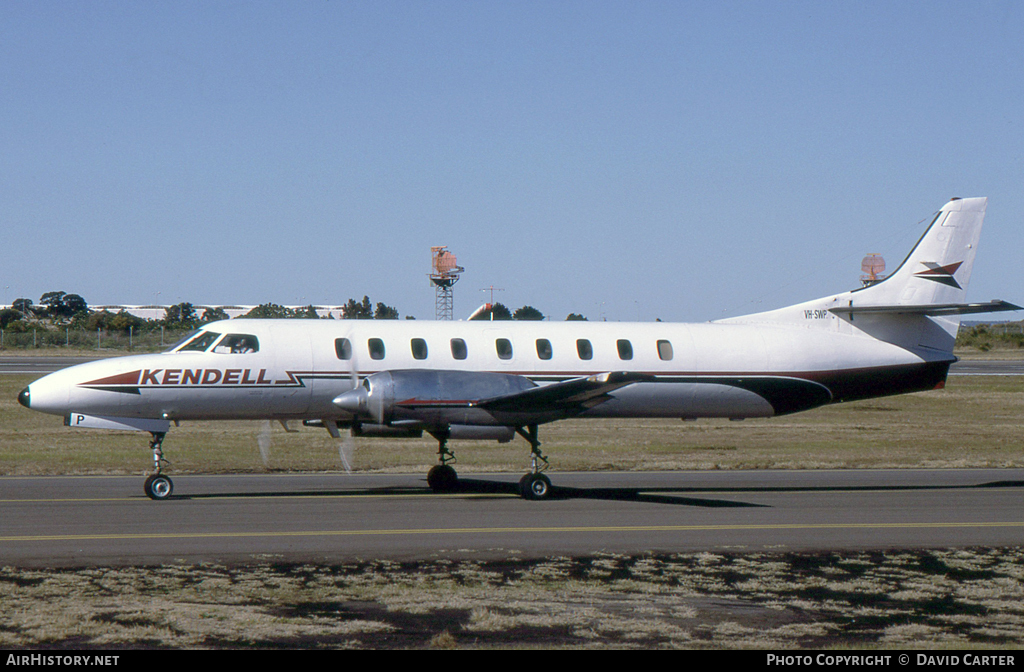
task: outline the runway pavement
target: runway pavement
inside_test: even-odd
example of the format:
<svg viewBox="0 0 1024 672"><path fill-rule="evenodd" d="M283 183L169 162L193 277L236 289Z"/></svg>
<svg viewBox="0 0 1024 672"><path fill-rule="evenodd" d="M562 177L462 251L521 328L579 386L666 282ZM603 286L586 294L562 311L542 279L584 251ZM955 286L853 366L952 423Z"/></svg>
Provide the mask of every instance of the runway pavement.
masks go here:
<svg viewBox="0 0 1024 672"><path fill-rule="evenodd" d="M951 366L950 375L1024 375L1024 360L961 360Z"/></svg>
<svg viewBox="0 0 1024 672"><path fill-rule="evenodd" d="M526 557L619 553L722 551L798 551L1019 545L1024 542L1024 469L999 470L893 470L553 473L554 498L543 502L524 501L513 494L517 474L464 475L460 493L433 495L420 474L177 476L173 499L155 503L142 494L142 477L0 477L0 565L61 566L212 561L243 562L275 560L328 562L368 558L408 559Z"/></svg>

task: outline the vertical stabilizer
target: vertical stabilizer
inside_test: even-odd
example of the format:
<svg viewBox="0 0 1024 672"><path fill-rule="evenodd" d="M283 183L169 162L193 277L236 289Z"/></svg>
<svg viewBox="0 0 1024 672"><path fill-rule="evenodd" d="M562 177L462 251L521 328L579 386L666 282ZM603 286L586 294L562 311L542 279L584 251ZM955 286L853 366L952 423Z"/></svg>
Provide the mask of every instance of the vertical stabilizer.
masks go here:
<svg viewBox="0 0 1024 672"><path fill-rule="evenodd" d="M965 304L965 298L987 205L987 197L951 199L942 207L902 264L889 276L868 286L776 310L720 321L725 322L774 322L867 336L909 349L931 358L951 358L961 315L1020 309L1012 304L996 301L985 304Z"/></svg>
<svg viewBox="0 0 1024 672"><path fill-rule="evenodd" d="M987 204L987 197L952 199L943 206L920 240L897 270L880 282L850 293L853 304L860 307L875 306L917 306L937 304L956 304L964 302Z"/></svg>

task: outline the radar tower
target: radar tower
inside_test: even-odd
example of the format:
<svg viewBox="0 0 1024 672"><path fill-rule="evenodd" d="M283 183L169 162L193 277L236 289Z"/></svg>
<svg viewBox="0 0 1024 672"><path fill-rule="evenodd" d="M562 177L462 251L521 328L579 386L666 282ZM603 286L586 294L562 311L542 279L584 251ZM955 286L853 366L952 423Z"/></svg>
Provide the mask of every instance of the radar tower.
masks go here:
<svg viewBox="0 0 1024 672"><path fill-rule="evenodd" d="M865 275L861 276L862 283L866 286L872 285L884 279L883 273L886 267L884 259L878 253L870 253L863 258L861 266L861 270Z"/></svg>
<svg viewBox="0 0 1024 672"><path fill-rule="evenodd" d="M448 251L446 246L431 247L432 261L432 272L429 277L435 288L435 320L454 320L453 286L458 280L461 274L465 269L457 265L457 261L455 255Z"/></svg>

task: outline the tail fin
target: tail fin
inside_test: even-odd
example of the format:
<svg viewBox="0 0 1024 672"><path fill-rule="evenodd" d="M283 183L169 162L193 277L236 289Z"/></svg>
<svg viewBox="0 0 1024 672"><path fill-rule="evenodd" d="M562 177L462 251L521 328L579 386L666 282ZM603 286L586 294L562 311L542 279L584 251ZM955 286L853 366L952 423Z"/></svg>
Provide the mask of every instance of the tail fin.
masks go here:
<svg viewBox="0 0 1024 672"><path fill-rule="evenodd" d="M882 281L850 293L851 305L863 307L876 306L920 306L963 303L973 267L976 250L987 205L987 198L953 199L944 205L907 258L895 271Z"/></svg>
<svg viewBox="0 0 1024 672"><path fill-rule="evenodd" d="M961 315L1022 309L1017 306L1001 301L978 304L964 303L987 203L987 197L952 200L943 206L903 263L885 279L865 287L777 310L727 320L723 322L746 322L761 321L797 323L807 327L867 335L916 352L926 359L950 359Z"/></svg>

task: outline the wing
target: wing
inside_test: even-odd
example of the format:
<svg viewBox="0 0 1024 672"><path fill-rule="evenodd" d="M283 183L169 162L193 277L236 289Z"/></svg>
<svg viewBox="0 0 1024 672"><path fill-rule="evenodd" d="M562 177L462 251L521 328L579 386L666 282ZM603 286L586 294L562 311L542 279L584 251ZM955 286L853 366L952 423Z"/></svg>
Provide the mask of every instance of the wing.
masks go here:
<svg viewBox="0 0 1024 672"><path fill-rule="evenodd" d="M441 427L453 424L464 425L509 425L538 424L574 416L607 400L612 391L636 382L654 380L653 376L635 373L611 372L540 386L523 376L488 372L429 370L397 370L380 372L370 376L358 387L336 397L332 404L356 418L367 419L379 424L414 422L427 427Z"/></svg>
<svg viewBox="0 0 1024 672"><path fill-rule="evenodd" d="M633 383L654 381L654 376L639 373L621 372L607 372L600 374L537 387L511 394L496 397L476 402L475 406L492 413L531 414L547 414L556 412L563 417L575 415L609 400L609 393Z"/></svg>

